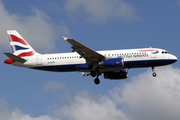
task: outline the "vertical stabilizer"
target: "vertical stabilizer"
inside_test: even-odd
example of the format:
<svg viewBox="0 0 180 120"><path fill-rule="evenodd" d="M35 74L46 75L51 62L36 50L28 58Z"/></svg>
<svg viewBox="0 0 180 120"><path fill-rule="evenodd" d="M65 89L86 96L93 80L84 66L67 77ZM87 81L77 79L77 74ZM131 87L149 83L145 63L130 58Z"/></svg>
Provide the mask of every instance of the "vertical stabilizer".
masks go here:
<svg viewBox="0 0 180 120"><path fill-rule="evenodd" d="M18 56L19 57L26 57L33 56L36 52L25 40L16 30L8 30L7 32L10 44L14 55Z"/></svg>

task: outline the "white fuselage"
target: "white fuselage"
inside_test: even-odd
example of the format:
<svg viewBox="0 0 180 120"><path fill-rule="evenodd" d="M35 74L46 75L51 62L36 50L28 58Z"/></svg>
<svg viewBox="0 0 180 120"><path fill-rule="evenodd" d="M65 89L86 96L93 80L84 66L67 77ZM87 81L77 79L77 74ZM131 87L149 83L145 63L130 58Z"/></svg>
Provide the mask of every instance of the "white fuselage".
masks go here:
<svg viewBox="0 0 180 120"><path fill-rule="evenodd" d="M124 62L124 67L120 69L129 68L146 67L153 67L167 65L175 62L177 59L174 55L170 54L165 50L156 48L144 48L142 49L134 49L116 50L96 51L102 55L104 55L106 59L115 58L123 58ZM34 56L28 57L24 57L24 59L28 60L24 63L14 62L13 65L30 68L42 70L51 71L61 72L74 71L83 71L88 72L86 71L90 71L93 69L76 69L76 66L82 64L86 65L86 60L80 56L80 55L75 52L71 53L67 53L49 54L38 54L37 52ZM114 68L115 71L116 70L120 68ZM113 69L113 68L111 69L112 71Z"/></svg>

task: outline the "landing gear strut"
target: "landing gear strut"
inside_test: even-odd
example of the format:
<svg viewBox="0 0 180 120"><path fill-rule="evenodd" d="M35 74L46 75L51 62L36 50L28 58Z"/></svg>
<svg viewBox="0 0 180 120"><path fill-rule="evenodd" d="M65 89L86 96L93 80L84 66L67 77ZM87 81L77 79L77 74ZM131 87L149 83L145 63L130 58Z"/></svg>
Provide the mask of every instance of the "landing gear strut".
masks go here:
<svg viewBox="0 0 180 120"><path fill-rule="evenodd" d="M155 69L156 68L152 67L152 73L153 71L152 76L155 77L158 75L155 73Z"/></svg>
<svg viewBox="0 0 180 120"><path fill-rule="evenodd" d="M100 74L98 70L98 62L94 62L93 65L93 71L91 71L91 76L93 77L97 76L94 80L94 82L97 86L100 82L100 81L98 77Z"/></svg>

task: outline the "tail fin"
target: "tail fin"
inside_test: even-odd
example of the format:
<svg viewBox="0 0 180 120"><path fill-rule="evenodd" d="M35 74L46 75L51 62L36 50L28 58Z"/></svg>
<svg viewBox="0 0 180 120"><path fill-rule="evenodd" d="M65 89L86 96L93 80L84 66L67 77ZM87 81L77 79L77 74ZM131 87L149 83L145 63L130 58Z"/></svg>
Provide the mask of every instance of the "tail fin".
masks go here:
<svg viewBox="0 0 180 120"><path fill-rule="evenodd" d="M36 52L23 38L16 30L8 30L7 32L10 44L14 55L18 56L19 57L26 57L33 56Z"/></svg>

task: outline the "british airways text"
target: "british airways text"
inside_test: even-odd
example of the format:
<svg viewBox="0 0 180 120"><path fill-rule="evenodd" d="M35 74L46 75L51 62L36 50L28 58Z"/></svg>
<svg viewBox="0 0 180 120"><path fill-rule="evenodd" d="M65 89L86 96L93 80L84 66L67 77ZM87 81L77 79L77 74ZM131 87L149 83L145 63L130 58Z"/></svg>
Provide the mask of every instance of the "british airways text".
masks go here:
<svg viewBox="0 0 180 120"><path fill-rule="evenodd" d="M121 55L117 57L120 58L134 58L145 57L149 57L149 55L147 54L136 54L134 55Z"/></svg>

